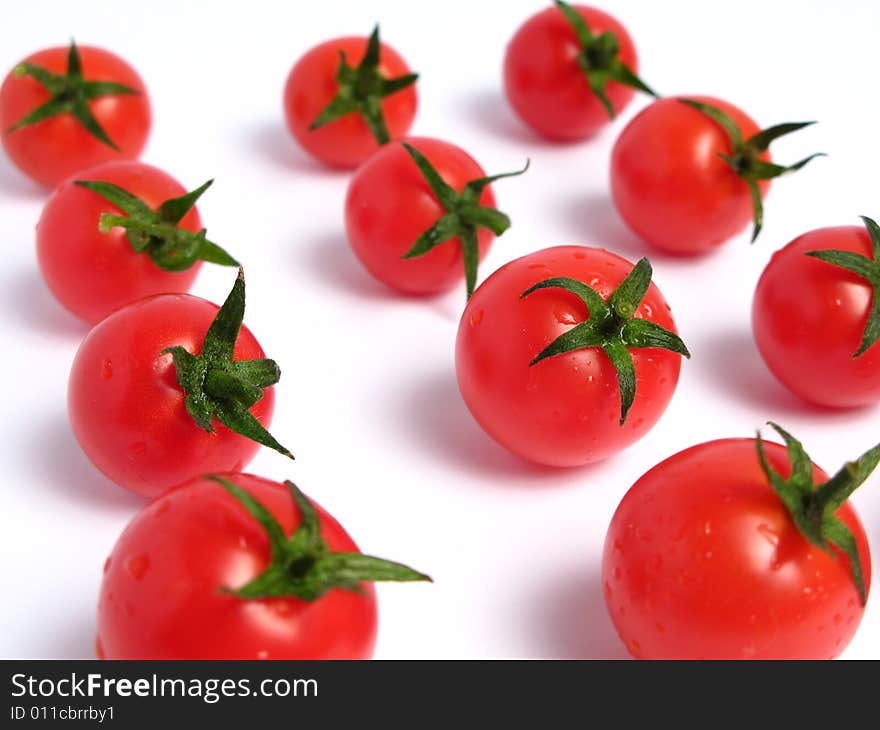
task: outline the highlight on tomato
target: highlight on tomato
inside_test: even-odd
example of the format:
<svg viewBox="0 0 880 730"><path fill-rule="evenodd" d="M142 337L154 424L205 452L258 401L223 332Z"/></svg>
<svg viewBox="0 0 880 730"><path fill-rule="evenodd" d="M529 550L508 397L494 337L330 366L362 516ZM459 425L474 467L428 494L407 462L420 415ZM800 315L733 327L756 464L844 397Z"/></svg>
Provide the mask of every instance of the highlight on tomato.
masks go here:
<svg viewBox="0 0 880 730"><path fill-rule="evenodd" d="M166 294L147 298L116 311L91 330L75 355L68 386L68 412L74 434L87 456L102 473L121 486L150 497L196 476L210 472L241 471L262 444L292 458L291 453L268 432L275 400L272 387L280 379L280 368L274 360L268 359L256 339L242 323L245 305L245 284L242 270L222 307L187 294Z"/></svg>
<svg viewBox="0 0 880 730"><path fill-rule="evenodd" d="M238 267L238 262L219 246L208 240L195 204L211 184L211 179L190 193L164 171L137 161L114 161L81 171L61 185L46 203L37 226L37 255L41 272L51 292L68 310L91 324L97 323L122 306L154 294L189 291L203 261Z"/></svg>
<svg viewBox="0 0 880 730"><path fill-rule="evenodd" d="M541 250L510 262L491 275L472 296L461 318L456 343L456 371L460 391L472 415L490 436L513 453L537 463L554 466L576 466L604 459L634 443L648 432L664 413L678 382L681 356L691 357L678 334L668 304L652 281L652 267L646 258L634 265L604 249L575 246L561 246Z"/></svg>
<svg viewBox="0 0 880 730"><path fill-rule="evenodd" d="M556 141L573 141L588 137L605 126L630 103L637 90L656 97L656 93L637 76L638 63L635 46L625 27L613 17L595 8L583 5L573 5L557 0L554 6L535 14L519 28L507 46L503 71L505 93L513 109L524 122L542 136Z"/></svg>
<svg viewBox="0 0 880 730"><path fill-rule="evenodd" d="M363 554L340 524L289 481L282 484L247 474L234 473L200 477L164 493L141 510L123 531L106 563L99 597L96 654L105 659L367 659L372 656L377 632L377 601L373 581L431 581L428 576L401 564Z"/></svg>
<svg viewBox="0 0 880 730"><path fill-rule="evenodd" d="M418 137L387 145L359 168L351 179L346 198L345 217L348 239L354 252L369 273L388 286L403 293L418 295L436 294L449 290L464 279L469 297L476 286L479 263L486 255L494 238L504 233L511 224L509 217L497 209L492 184L502 178L520 175L528 169L528 164L520 171L487 176L478 163L462 149L442 140Z"/></svg>
<svg viewBox="0 0 880 730"><path fill-rule="evenodd" d="M806 401L827 407L855 407L880 403L880 295L880 225L863 215L863 226L845 226L822 228L803 234L775 253L761 276L755 292L752 311L753 330L758 349L771 372L791 391Z"/></svg>
<svg viewBox="0 0 880 730"><path fill-rule="evenodd" d="M771 424L785 444L764 443L759 432L756 439L724 439L694 446L667 459L642 476L626 494L613 517L605 541L602 575L606 605L619 635L633 656L645 659L827 659L838 657L853 637L863 615L872 577L868 540L848 497L871 476L880 460L880 444L842 468L832 477L810 461L801 443L777 425Z"/></svg>
<svg viewBox="0 0 880 730"><path fill-rule="evenodd" d="M111 52L91 46L78 47L73 41L69 48L57 47L38 52L21 61L6 77L0 87L0 125L2 144L8 156L21 171L44 186L53 187L77 171L111 160L138 158L145 146L151 126L151 110L146 88L138 73L125 61Z"/></svg>
<svg viewBox="0 0 880 730"><path fill-rule="evenodd" d="M624 221L634 233L646 242L668 253L679 255L693 255L710 251L739 233L752 223L752 243L757 239L763 224L763 201L772 179L798 170L822 153L813 154L789 166L772 163L768 149L774 140L808 126L815 122L782 123L761 130L753 120L737 107L720 99L703 97L657 99L633 118L618 138L612 150L610 183L613 200Z"/></svg>
<svg viewBox="0 0 880 730"><path fill-rule="evenodd" d="M327 165L342 168L355 168L388 141L402 138L410 129L417 111L416 73L412 72L398 52L380 41L378 24L369 37L341 37L324 42L305 53L293 67L287 79L283 95L284 112L288 129L298 143L311 155Z"/></svg>

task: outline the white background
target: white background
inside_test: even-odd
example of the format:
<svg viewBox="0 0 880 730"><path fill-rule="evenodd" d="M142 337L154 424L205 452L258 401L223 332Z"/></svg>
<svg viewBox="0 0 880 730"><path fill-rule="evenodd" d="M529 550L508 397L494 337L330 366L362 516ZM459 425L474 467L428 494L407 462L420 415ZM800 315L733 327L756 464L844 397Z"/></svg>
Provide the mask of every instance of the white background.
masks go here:
<svg viewBox="0 0 880 730"><path fill-rule="evenodd" d="M858 223L857 214L879 215L876 77L880 5L872 0L737 2L735 8L693 0L606 2L636 38L644 78L662 93L715 94L740 105L761 124L816 118L821 123L774 145L776 159L789 162L820 149L831 156L774 185L767 202L765 232L753 248L743 235L709 258L679 261L652 254L656 278L695 357L683 365L680 386L663 420L641 443L605 463L580 469L551 471L526 465L491 442L473 422L458 395L453 368L453 341L465 291L430 301L393 296L363 272L346 245L341 212L348 174L324 170L300 151L282 126L281 90L290 66L311 45L335 35L366 34L379 19L383 35L421 75L415 134L439 136L469 149L489 173L516 169L530 156L530 173L495 186L500 206L515 222L483 263L481 279L509 259L555 243L602 245L635 261L647 250L624 229L607 196L608 157L615 135L646 99L640 98L605 133L587 143L556 147L536 139L514 119L501 94L500 71L505 44L520 23L547 4L536 0L412 2L151 2L147 4L40 2L19 3L0 27L0 67L3 73L31 51L69 41L102 45L122 55L142 73L153 101L154 126L144 159L169 171L190 189L212 176L217 183L198 205L212 238L234 252L248 268L247 323L282 368L273 432L298 455L295 463L264 449L248 470L275 479L293 478L341 521L365 551L404 561L434 575L435 585L380 586L381 623L377 657L625 657L606 615L599 582L601 548L609 518L628 487L649 467L682 448L716 437L748 436L769 417L801 437L815 461L830 471L877 441L880 411L816 412L795 401L764 369L751 341L748 312L754 283L773 250L811 227ZM52 299L36 271L33 229L46 196L2 159L0 163L0 326L3 331L0 538L3 584L0 608L0 657L92 657L95 605L102 564L119 531L144 501L106 481L82 455L66 423L65 391L69 364L86 329ZM880 597L874 595L846 658L880 658ZM880 559L880 477L853 498ZM193 292L221 302L232 282L230 271L206 266Z"/></svg>

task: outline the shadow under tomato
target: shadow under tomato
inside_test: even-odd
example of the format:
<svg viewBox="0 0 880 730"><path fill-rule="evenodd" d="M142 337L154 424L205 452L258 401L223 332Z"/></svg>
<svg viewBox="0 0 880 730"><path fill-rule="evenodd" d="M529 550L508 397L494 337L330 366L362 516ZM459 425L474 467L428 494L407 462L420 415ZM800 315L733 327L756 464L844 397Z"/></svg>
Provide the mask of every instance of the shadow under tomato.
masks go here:
<svg viewBox="0 0 880 730"><path fill-rule="evenodd" d="M571 240L587 245L606 248L628 259L636 260L646 255L650 255L652 260L656 257L648 245L642 241L629 230L620 217L609 195L603 192L595 192L559 198L558 220L567 230Z"/></svg>
<svg viewBox="0 0 880 730"><path fill-rule="evenodd" d="M456 100L456 108L477 128L485 131L488 135L521 145L547 146L553 143L545 141L518 119L508 103L502 91L496 88L468 92Z"/></svg>
<svg viewBox="0 0 880 730"><path fill-rule="evenodd" d="M537 595L529 596L530 604L536 608L533 618L541 658L560 659L622 660L631 658L618 635L608 614L602 590L601 573L588 568L581 574L558 576L548 585L541 585Z"/></svg>
<svg viewBox="0 0 880 730"><path fill-rule="evenodd" d="M89 330L89 325L68 311L53 297L37 270L29 269L11 273L0 287L0 302L10 318L19 320L23 329L38 331L54 337L70 340L80 340Z"/></svg>
<svg viewBox="0 0 880 730"><path fill-rule="evenodd" d="M47 199L51 191L35 182L16 169L8 158L0 151L0 195L19 200L34 201L43 201Z"/></svg>
<svg viewBox="0 0 880 730"><path fill-rule="evenodd" d="M642 240L628 228L618 212L609 193L604 191L595 191L568 197L560 197L557 215L560 222L567 228L572 240L587 245L605 248L634 262L647 256L653 264L661 263L666 266L678 266L684 268L700 266L724 248L726 244L699 255L675 255L656 248Z"/></svg>
<svg viewBox="0 0 880 730"><path fill-rule="evenodd" d="M316 279L343 293L356 295L363 298L377 300L390 300L396 297L395 293L372 277L363 268L351 250L342 231L314 236L303 244L293 247L294 263L299 274L304 266Z"/></svg>
<svg viewBox="0 0 880 730"><path fill-rule="evenodd" d="M485 477L493 487L550 487L581 482L586 472L601 468L601 464L590 465L577 469L557 468L535 464L516 456L499 445L486 434L470 414L460 394L454 372L450 370L435 372L422 378L409 388L401 387L402 398L399 417L402 422L401 432L413 447L420 448L443 465L460 469Z"/></svg>
<svg viewBox="0 0 880 730"><path fill-rule="evenodd" d="M83 606L82 615L68 615L69 606L65 611L68 620L60 621L53 627L57 630L48 632L45 639L46 643L44 647L35 647L34 654L48 659L95 659L96 618L94 605Z"/></svg>
<svg viewBox="0 0 880 730"><path fill-rule="evenodd" d="M798 416L809 415L836 418L842 420L851 417L852 411L833 409L811 404L799 398L786 389L769 370L761 357L750 331L744 330L723 330L705 335L694 355L693 365L699 376L716 388L721 396L737 399L746 406L757 410L763 420L774 419L780 416Z"/></svg>
<svg viewBox="0 0 880 730"><path fill-rule="evenodd" d="M247 132L246 143L259 159L274 166L293 172L330 177L342 177L351 174L350 170L328 167L312 157L302 149L280 121L263 120L252 126Z"/></svg>
<svg viewBox="0 0 880 730"><path fill-rule="evenodd" d="M132 514L146 503L146 499L115 484L94 467L80 447L67 420L64 404L59 403L58 413L34 423L34 428L26 434L24 447L30 452L30 461L38 478L37 483L47 485L49 490L61 498L82 504L93 505L119 511L123 514Z"/></svg>
<svg viewBox="0 0 880 730"><path fill-rule="evenodd" d="M379 282L368 273L356 258L342 233L329 233L313 237L308 245L296 246L293 251L296 270L299 275L304 267L319 281L324 282L342 294L354 296L361 299L405 305L414 305L428 309L450 323L457 325L465 304L465 290L463 280L460 288L456 288L447 294L418 296L402 294Z"/></svg>

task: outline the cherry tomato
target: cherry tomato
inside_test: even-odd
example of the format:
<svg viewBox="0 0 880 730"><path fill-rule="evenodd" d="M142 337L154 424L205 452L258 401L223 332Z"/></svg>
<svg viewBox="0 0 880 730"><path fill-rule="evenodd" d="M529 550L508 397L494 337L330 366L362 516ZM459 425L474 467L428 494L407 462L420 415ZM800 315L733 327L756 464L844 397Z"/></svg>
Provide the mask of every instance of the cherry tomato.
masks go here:
<svg viewBox="0 0 880 730"><path fill-rule="evenodd" d="M435 294L449 290L464 279L465 273L460 236L456 236L436 246L423 255L413 258L404 258L418 238L435 224L447 212L412 158L401 143L393 143L384 147L357 170L349 185L345 206L346 229L352 249L367 270L378 280L399 291L410 294ZM446 183L459 193L468 182L485 176L483 169L468 153L456 146L438 139L415 137L406 141L424 155ZM483 260L495 236L487 227L477 231L478 260ZM496 203L492 187L486 186L478 199L479 205L494 208Z"/></svg>
<svg viewBox="0 0 880 730"><path fill-rule="evenodd" d="M166 294L144 299L116 311L92 329L80 346L73 363L68 388L68 406L72 428L81 446L96 467L117 484L149 497L167 488L207 472L240 471L254 456L260 445L215 420L212 434L199 427L187 409L186 398L172 354L160 354L169 347L181 346L194 355L200 352L207 332L218 312L217 305L187 294ZM247 328L242 326L234 346L233 361L265 359L262 348ZM267 429L270 423L274 404L274 390L268 386L249 412Z"/></svg>
<svg viewBox="0 0 880 730"><path fill-rule="evenodd" d="M753 218L753 206L748 185L718 153L730 155L734 152L730 139L721 126L706 115L674 98L665 98L653 102L636 116L621 133L612 151L611 170L611 189L614 202L623 219L636 235L657 248L675 254L693 254L707 251L720 245L745 228ZM745 139L759 132L757 124L743 112L731 104L718 99L696 96L689 98L710 104L728 114L739 127ZM761 180L757 182L762 197L766 195L770 181ZM769 162L769 153L764 152L759 159Z"/></svg>
<svg viewBox="0 0 880 730"><path fill-rule="evenodd" d="M521 119L542 136L552 140L571 141L588 137L608 124L612 116L592 88L578 57L584 50L573 27L559 7L550 7L534 15L519 28L507 46L503 71L505 93L510 104ZM611 32L620 49L600 65L617 60L636 73L638 64L635 46L626 29L613 17L597 9L577 4L574 8L583 19L594 37ZM605 88L605 95L616 114L629 104L634 95L633 87L611 79Z"/></svg>
<svg viewBox="0 0 880 730"><path fill-rule="evenodd" d="M152 294L189 291L202 264L198 260L191 268L178 272L165 271L152 262L149 257L135 252L123 228L115 227L106 233L99 231L100 216L105 213L120 215L124 212L94 192L79 186L70 178L58 188L46 204L37 227L37 255L42 274L54 296L70 311L90 323L96 323L120 307ZM77 173L75 179L113 183L139 198L154 210L166 200L184 195L186 191L174 178L157 168L135 161L117 161L103 164ZM197 210L193 207L179 223L180 227L193 232L201 231L202 223Z"/></svg>
<svg viewBox="0 0 880 730"><path fill-rule="evenodd" d="M845 407L868 405L880 401L880 347L873 345L857 357L872 309L873 285L855 273L809 255L817 251L845 251L873 259L871 238L864 227L842 226L814 230L798 237L774 254L759 280L753 302L752 318L755 340L767 366L782 383L802 399L824 406Z"/></svg>
<svg viewBox="0 0 880 730"><path fill-rule="evenodd" d="M76 112L64 111L13 130L13 126L53 98L50 92L35 78L12 71L6 77L0 89L0 125L3 146L14 164L30 177L45 186L52 187L79 170L112 160L137 158L144 148L151 126L150 104L145 85L135 70L119 57L103 49L88 46L74 47L73 51L78 52L81 74L78 79L86 84L85 100ZM15 68L22 69L22 64L31 64L68 79L71 48L57 47L34 53ZM103 89L95 84L109 82L121 85L136 93L117 93L112 89ZM106 137L101 139L96 129L89 129L83 121L91 118Z"/></svg>
<svg viewBox="0 0 880 730"><path fill-rule="evenodd" d="M514 453L532 461L553 466L576 466L606 458L643 437L662 415L676 388L680 370L680 356L666 349L627 347L634 371L635 397L621 426L622 399L617 370L602 347L583 347L532 363L551 344L592 317L585 303L570 291L551 287L523 296L532 286L555 277L570 277L590 287L605 301L634 270L631 263L606 250L575 246L562 246L542 250L512 261L493 273L472 296L460 322L456 345L456 370L461 393L472 414L491 437ZM649 284L645 295L629 313L636 320L646 320L674 334L675 327L669 307L655 284Z"/></svg>
<svg viewBox="0 0 880 730"><path fill-rule="evenodd" d="M246 600L229 591L240 588L261 573L270 562L270 542L263 527L216 481L200 478L164 493L139 512L121 535L105 565L98 607L97 653L100 658L115 659L367 659L372 655L377 633L376 592L370 583L361 584L360 592L335 588L311 603L295 596ZM223 477L242 488L266 508L289 536L300 523L301 516L283 485L247 474L228 474ZM358 552L358 547L336 520L315 504L322 537L332 552Z"/></svg>
<svg viewBox="0 0 880 730"><path fill-rule="evenodd" d="M727 439L702 444L678 453L650 470L629 490L614 515L605 542L602 577L608 610L622 640L634 657L648 659L825 659L839 656L856 631L864 609L846 558L835 547L828 550L806 541L761 467L754 439ZM865 533L853 509L846 503L835 513L855 537L867 587L870 583L870 560ZM767 462L786 479L793 470L784 446L765 444ZM828 480L828 475L806 459L806 470L817 484Z"/></svg>
<svg viewBox="0 0 880 730"><path fill-rule="evenodd" d="M286 81L283 98L284 110L288 129L299 144L314 157L328 165L343 168L354 168L376 151L383 142L377 141L376 132L358 109L353 109L318 128L310 128L341 91L338 76L341 53L351 69L356 69L364 59L372 38L358 37L343 37L324 42L305 53L293 67ZM403 58L391 47L383 43L378 46L378 63L374 68L380 80L374 75L371 83L353 84L351 96L361 101L364 108L381 107L380 115L389 139L400 139L410 130L417 108L417 92L413 84L390 93L374 88L384 80L414 77ZM377 119L373 119L373 124L381 124ZM373 104L367 101L372 96Z"/></svg>

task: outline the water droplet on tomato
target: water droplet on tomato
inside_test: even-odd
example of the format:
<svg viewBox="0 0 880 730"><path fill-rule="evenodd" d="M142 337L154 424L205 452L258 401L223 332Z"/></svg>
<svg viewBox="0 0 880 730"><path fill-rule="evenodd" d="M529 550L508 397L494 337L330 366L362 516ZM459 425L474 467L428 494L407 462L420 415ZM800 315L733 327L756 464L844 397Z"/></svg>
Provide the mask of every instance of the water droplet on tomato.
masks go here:
<svg viewBox="0 0 880 730"><path fill-rule="evenodd" d="M765 523L761 523L757 528L758 533L772 546L775 547L779 544L779 535L769 526Z"/></svg>
<svg viewBox="0 0 880 730"><path fill-rule="evenodd" d="M576 325L579 321L569 307L564 304L558 304L554 310L554 315L559 323L565 325Z"/></svg>
<svg viewBox="0 0 880 730"><path fill-rule="evenodd" d="M112 379L113 374L112 361L108 358L104 359L101 370L101 377L106 380Z"/></svg>
<svg viewBox="0 0 880 730"><path fill-rule="evenodd" d="M484 316L484 310L480 309L472 314L469 319L469 323L471 327L475 327L479 325L482 321Z"/></svg>
<svg viewBox="0 0 880 730"><path fill-rule="evenodd" d="M133 460L138 458L144 454L147 450L147 442L139 441L129 445L127 452L128 457Z"/></svg>
<svg viewBox="0 0 880 730"><path fill-rule="evenodd" d="M149 570L150 564L149 558L143 554L138 554L128 559L125 565L127 572L136 580L141 580L147 572Z"/></svg>

